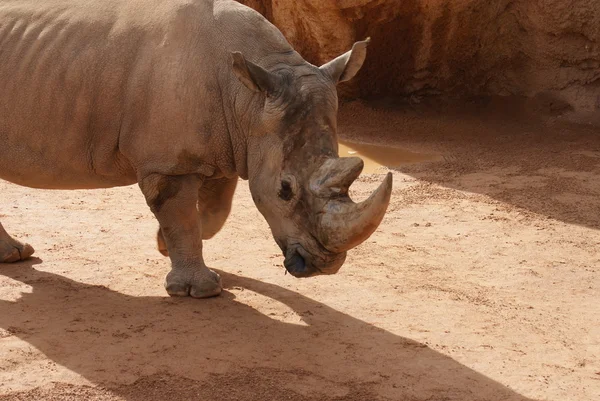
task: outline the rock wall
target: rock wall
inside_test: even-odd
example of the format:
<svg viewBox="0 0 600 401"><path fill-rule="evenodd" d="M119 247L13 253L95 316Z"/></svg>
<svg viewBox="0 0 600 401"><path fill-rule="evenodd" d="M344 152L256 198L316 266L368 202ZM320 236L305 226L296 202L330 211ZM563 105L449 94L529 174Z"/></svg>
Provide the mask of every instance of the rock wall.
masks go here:
<svg viewBox="0 0 600 401"><path fill-rule="evenodd" d="M309 61L319 65L349 49L354 41L370 36L372 40L365 66L357 78L343 88L343 94L352 97L410 96L414 98L429 95L461 96L484 95L523 95L531 97L539 95L557 98L580 110L600 110L600 0L238 0L262 13L279 28L298 51Z"/></svg>

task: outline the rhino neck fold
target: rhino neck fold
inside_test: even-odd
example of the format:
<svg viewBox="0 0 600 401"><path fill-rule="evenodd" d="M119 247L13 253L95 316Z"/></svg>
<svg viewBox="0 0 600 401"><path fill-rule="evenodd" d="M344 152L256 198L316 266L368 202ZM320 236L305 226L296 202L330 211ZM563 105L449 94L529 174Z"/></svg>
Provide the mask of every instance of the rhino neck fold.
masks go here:
<svg viewBox="0 0 600 401"><path fill-rule="evenodd" d="M223 95L223 109L225 117L229 142L231 159L235 173L244 180L248 180L248 141L255 123L256 118L260 112L260 102L256 94L246 93L245 88L237 82L229 85L231 89L227 92L230 96Z"/></svg>
<svg viewBox="0 0 600 401"><path fill-rule="evenodd" d="M264 134L260 131L260 120L265 101L264 94L252 92L236 79L232 80L228 70L224 69L219 74L219 82L224 116L225 116L232 158L233 167L237 175L246 181L249 177L249 170L253 170L248 166L254 161L248 159L261 157L249 150L251 136ZM261 66L271 71L291 68L306 63L294 50L290 48L275 54L259 58Z"/></svg>

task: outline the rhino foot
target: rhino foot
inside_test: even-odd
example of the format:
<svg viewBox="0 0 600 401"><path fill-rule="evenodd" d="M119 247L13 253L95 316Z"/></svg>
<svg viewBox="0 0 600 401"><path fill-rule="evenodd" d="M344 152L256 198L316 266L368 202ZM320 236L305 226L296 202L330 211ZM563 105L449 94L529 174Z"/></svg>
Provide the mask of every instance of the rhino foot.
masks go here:
<svg viewBox="0 0 600 401"><path fill-rule="evenodd" d="M17 262L28 258L35 252L32 246L28 244L24 244L12 239L9 242L0 240L0 263L6 263Z"/></svg>
<svg viewBox="0 0 600 401"><path fill-rule="evenodd" d="M221 277L215 272L205 267L198 269L181 268L179 269L174 268L167 274L165 285L167 292L170 296L190 296L196 298L206 298L216 296L220 294L222 290Z"/></svg>

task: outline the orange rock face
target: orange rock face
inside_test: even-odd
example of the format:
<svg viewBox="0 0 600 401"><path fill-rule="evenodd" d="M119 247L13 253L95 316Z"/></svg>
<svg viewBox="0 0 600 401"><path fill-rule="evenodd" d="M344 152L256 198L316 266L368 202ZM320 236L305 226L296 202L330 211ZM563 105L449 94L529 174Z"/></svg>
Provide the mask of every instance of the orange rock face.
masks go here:
<svg viewBox="0 0 600 401"><path fill-rule="evenodd" d="M484 95L518 95L533 96L541 93L560 99L581 110L600 110L600 1L595 0L303 0L238 0L262 13L281 30L296 49L310 62L320 64L349 49L354 41L370 36L372 40L366 64L357 78L343 89L346 96L361 97L444 95L457 96Z"/></svg>

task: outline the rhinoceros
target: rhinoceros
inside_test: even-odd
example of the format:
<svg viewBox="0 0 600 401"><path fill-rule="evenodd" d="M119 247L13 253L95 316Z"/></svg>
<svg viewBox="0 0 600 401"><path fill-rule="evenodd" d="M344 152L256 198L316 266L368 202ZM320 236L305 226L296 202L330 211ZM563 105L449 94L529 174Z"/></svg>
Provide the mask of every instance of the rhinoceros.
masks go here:
<svg viewBox="0 0 600 401"><path fill-rule="evenodd" d="M302 59L277 28L252 9L231 0L44 0L0 0L0 178L26 187L49 189L93 189L138 184L159 225L157 239L159 250L170 257L172 267L164 282L169 296L211 297L219 294L222 288L220 276L206 266L202 254L202 241L211 238L221 229L230 211L232 199L239 178L248 180L253 201L270 226L274 239L283 252L285 269L297 278L336 273L345 261L347 251L364 241L375 231L387 210L393 185L390 172L365 202L353 203L347 190L364 168L361 158L339 157L336 127L338 100L336 85L355 77L365 59L369 39L354 43L349 51L318 67ZM0 224L0 262L18 261L33 255L34 248L11 237Z"/></svg>

